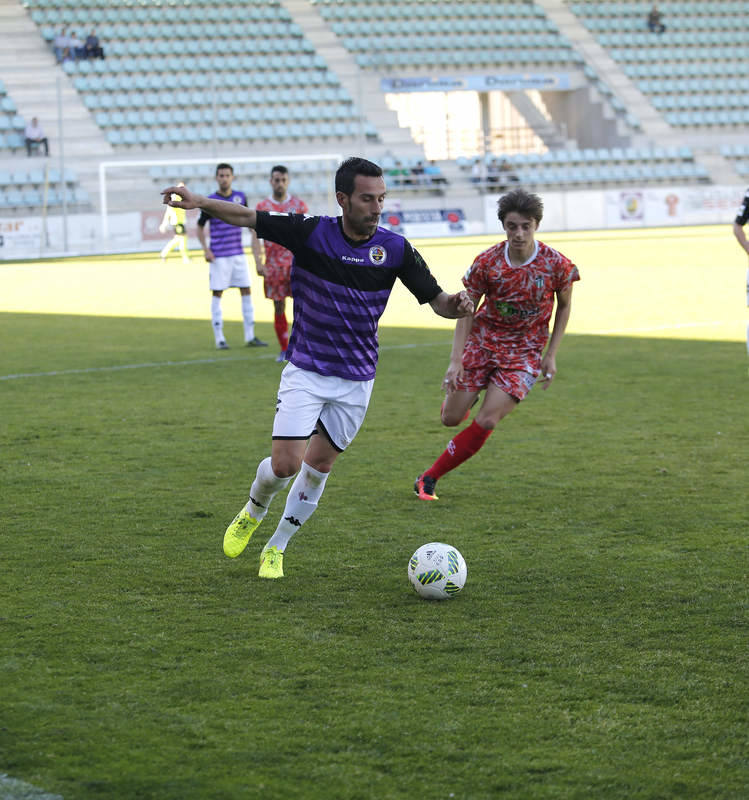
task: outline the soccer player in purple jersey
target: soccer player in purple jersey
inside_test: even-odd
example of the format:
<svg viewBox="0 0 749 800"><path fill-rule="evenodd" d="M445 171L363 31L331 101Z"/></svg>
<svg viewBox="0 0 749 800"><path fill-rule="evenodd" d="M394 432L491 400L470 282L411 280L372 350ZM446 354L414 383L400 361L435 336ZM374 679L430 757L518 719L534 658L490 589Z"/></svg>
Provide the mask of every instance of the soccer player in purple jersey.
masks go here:
<svg viewBox="0 0 749 800"><path fill-rule="evenodd" d="M749 245L744 228L749 220L749 190L747 190L744 196L743 200L733 224L733 233L739 244L745 252L749 255ZM746 299L747 305L749 308L749 267L747 272ZM749 323L747 326L747 352L749 355Z"/></svg>
<svg viewBox="0 0 749 800"><path fill-rule="evenodd" d="M241 296L244 336L246 347L268 346L256 337L254 330L254 310L252 304L248 264L242 243L242 230L218 217L214 218L204 208L198 221L197 233L206 261L210 264L209 285L212 294L211 317L217 349L230 349L224 337L221 304L223 291L231 287L239 288ZM246 207L247 199L244 193L232 188L234 173L232 166L226 163L219 163L216 169L216 178L219 189L209 197ZM205 224L209 225L210 245L206 239Z"/></svg>
<svg viewBox="0 0 749 800"><path fill-rule="evenodd" d="M226 556L238 557L266 514L272 498L295 477L280 523L261 553L259 577L283 578L283 555L289 541L316 508L336 458L352 442L363 422L372 390L378 356L377 326L396 279L400 279L421 304L428 302L437 315L456 319L472 314L474 306L464 290L450 296L441 289L418 252L403 237L378 226L387 191L380 166L361 158L349 158L338 167L335 179L336 198L343 214L339 217L306 216L250 210L243 206L193 194L182 187L182 201L171 199L175 187L163 190L164 204L188 209L199 208L232 224L252 228L260 238L281 244L294 254L291 275L294 323L286 355L288 362L282 373L273 428L271 455L259 463L248 502L226 529L223 546Z"/></svg>

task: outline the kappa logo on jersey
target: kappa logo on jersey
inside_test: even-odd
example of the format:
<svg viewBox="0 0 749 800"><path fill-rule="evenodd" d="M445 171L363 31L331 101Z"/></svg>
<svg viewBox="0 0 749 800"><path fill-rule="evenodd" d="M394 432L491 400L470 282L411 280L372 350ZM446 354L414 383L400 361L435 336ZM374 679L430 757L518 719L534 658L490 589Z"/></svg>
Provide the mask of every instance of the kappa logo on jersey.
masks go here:
<svg viewBox="0 0 749 800"><path fill-rule="evenodd" d="M384 263L387 257L387 253L384 247L377 245L373 245L369 250L369 258L371 262L376 265L379 265Z"/></svg>

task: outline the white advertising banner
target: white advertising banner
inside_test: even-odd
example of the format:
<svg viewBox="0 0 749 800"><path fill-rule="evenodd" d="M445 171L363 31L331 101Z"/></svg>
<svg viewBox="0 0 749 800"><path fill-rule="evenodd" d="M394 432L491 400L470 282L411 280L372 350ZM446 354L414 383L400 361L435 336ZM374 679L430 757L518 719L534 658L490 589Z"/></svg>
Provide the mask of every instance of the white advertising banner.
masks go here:
<svg viewBox="0 0 749 800"><path fill-rule="evenodd" d="M39 257L43 244L42 239L43 233L42 218L0 218L0 258L32 258Z"/></svg>
<svg viewBox="0 0 749 800"><path fill-rule="evenodd" d="M732 223L743 198L745 187L721 185L715 186L633 188L599 191L561 192L540 192L545 208L542 229L555 231L653 227ZM496 205L500 194L484 197L484 215L487 234L497 229Z"/></svg>
<svg viewBox="0 0 749 800"><path fill-rule="evenodd" d="M464 235L469 232L464 212L461 208L447 209L424 208L407 210L396 209L384 210L381 216L381 225L408 238L444 237L458 235Z"/></svg>

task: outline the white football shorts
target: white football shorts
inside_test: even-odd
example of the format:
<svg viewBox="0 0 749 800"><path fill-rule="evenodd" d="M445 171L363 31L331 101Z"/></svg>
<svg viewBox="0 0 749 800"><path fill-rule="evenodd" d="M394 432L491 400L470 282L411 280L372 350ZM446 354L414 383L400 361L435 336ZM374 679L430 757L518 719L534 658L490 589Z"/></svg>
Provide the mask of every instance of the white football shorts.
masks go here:
<svg viewBox="0 0 749 800"><path fill-rule="evenodd" d="M282 371L272 435L273 439L307 439L316 428L321 435L326 435L336 449L341 452L352 442L363 423L373 389L374 379L367 381L355 381L333 376L323 376L311 371L300 369L289 362Z"/></svg>
<svg viewBox="0 0 749 800"><path fill-rule="evenodd" d="M243 288L250 287L250 278L247 257L243 253L231 256L218 257L209 263L209 287L211 291L222 291L232 287Z"/></svg>

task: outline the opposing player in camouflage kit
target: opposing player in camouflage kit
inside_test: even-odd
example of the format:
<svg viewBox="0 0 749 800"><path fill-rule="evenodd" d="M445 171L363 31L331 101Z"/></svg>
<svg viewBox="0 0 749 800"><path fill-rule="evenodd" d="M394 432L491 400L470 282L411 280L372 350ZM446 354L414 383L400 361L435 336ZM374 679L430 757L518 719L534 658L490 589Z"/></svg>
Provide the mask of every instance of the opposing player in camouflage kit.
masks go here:
<svg viewBox="0 0 749 800"><path fill-rule="evenodd" d="M580 278L577 267L562 254L535 239L535 234L543 215L543 203L537 195L518 189L501 196L498 205L498 216L508 238L479 255L462 279L468 295L476 307L483 296L485 300L474 316L466 316L457 322L449 364L443 383L446 396L441 413L442 424L453 427L466 419L480 392L484 391L483 401L472 423L451 440L442 455L415 480L414 491L421 500L438 500L435 490L437 480L478 452L501 419L512 411L540 378L547 389L557 372L556 355L570 317L572 284ZM549 339L549 323L556 298L557 308L552 335Z"/></svg>
<svg viewBox="0 0 749 800"><path fill-rule="evenodd" d="M286 313L286 298L291 297L291 267L293 256L287 249L271 241L265 241L262 248L256 233L252 230L252 247L257 273L263 277L265 297L274 301L274 326L281 352L276 360L280 363L285 360L289 337ZM289 180L288 168L283 165L276 165L271 168L270 181L272 194L259 202L256 206L256 210L284 213L306 214L309 210L305 202L295 195L288 192Z"/></svg>
<svg viewBox="0 0 749 800"><path fill-rule="evenodd" d="M295 255L291 275L294 321L286 356L289 362L282 371L273 429L271 455L259 463L247 503L225 531L223 546L227 557L239 556L264 517L274 496L294 479L280 523L261 553L260 578L283 578L283 555L290 539L315 510L335 460L354 439L363 421L372 391L378 357L378 323L397 278L423 303L428 303L437 315L457 319L473 312L473 305L464 290L450 296L440 288L420 255L405 238L378 226L387 188L380 167L364 158L349 158L338 167L335 179L336 198L342 212L341 217L307 216L258 211L181 190L182 201L170 200L174 187L163 190L164 202L175 207L198 208L229 223L254 229L258 237L281 244Z"/></svg>

